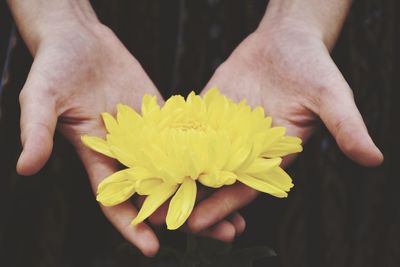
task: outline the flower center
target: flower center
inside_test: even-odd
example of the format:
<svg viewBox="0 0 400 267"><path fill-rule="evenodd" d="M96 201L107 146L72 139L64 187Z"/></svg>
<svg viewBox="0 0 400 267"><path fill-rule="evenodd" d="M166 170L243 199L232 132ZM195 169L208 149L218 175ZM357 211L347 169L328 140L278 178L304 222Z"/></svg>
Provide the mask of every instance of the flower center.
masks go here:
<svg viewBox="0 0 400 267"><path fill-rule="evenodd" d="M204 132L207 131L208 127L196 121L188 121L184 122L176 122L174 123L169 127L183 131L194 130L200 131Z"/></svg>

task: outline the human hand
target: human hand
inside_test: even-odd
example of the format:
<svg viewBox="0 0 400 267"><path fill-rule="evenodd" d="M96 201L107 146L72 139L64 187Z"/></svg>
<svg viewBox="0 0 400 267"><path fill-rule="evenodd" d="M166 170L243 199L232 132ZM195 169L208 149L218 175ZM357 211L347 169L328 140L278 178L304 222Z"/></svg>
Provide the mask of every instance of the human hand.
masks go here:
<svg viewBox="0 0 400 267"><path fill-rule="evenodd" d="M339 147L348 157L364 166L377 166L384 160L382 154L373 142L354 102L352 91L331 58L329 52L333 44L335 37L323 35L312 27L308 27L294 19L283 21L267 18L267 25L260 25L259 29L244 40L225 62L220 66L206 86L206 90L213 86L218 86L222 93L237 101L246 98L248 103L252 106L262 106L268 115L272 116L273 124L286 127L288 135L298 136L305 142L313 132L317 121L321 119L334 137ZM238 183L237 184L219 189L206 199L197 205L189 219L189 226L194 231L198 231L223 218L252 201L258 195L254 190ZM287 165L294 157L284 159L283 166Z"/></svg>
<svg viewBox="0 0 400 267"><path fill-rule="evenodd" d="M100 116L101 112L115 113L116 103L125 103L138 111L143 93L156 95L159 101L163 101L159 93L140 65L125 48L110 29L99 23L87 2L70 2L76 5L74 11L69 10L69 6L59 6L55 9L49 10L46 14L63 11L56 16L39 20L31 13L36 14L44 11L36 6L40 1L32 2L9 1L20 31L34 58L34 62L25 85L20 94L21 114L21 138L23 149L17 165L17 172L23 175L35 174L47 161L51 153L56 125L60 132L68 138L75 147L86 169L94 191L103 179L118 170L116 163L112 160L88 149L83 145L80 138L82 134L96 135L101 137L105 135L104 126ZM130 223L137 213L136 208L128 201L117 206L111 207L101 206L103 212L127 240L134 244L146 255L154 255L158 249L158 241L152 230L144 223L134 227ZM233 238L231 229L241 221L241 216L237 214L229 220L222 220L200 234L223 240ZM58 1L50 4L66 3L69 1ZM55 8L51 4L49 8Z"/></svg>
<svg viewBox="0 0 400 267"><path fill-rule="evenodd" d="M105 135L103 122L100 117L100 113L106 111L113 113L117 103L125 103L135 108L139 107L142 95L148 93L160 96L155 87L139 64L123 46L109 29L98 26L92 29L79 28L75 26L72 28L66 27L54 34L49 33L45 39L41 40L36 51L33 64L26 82L20 94L21 116L21 139L23 146L23 150L17 164L17 172L23 175L30 175L38 171L45 164L49 157L52 149L54 131L57 123L58 130L69 139L76 149L85 167L94 191L102 179L115 172L118 167L115 162L97 153L91 151L82 145L80 138L82 134L91 134L103 137ZM153 255L158 249L158 241L151 228L144 224L134 227L129 224L136 215L136 209L129 201L117 206L111 207L100 206L106 216L125 238L134 244L146 255Z"/></svg>

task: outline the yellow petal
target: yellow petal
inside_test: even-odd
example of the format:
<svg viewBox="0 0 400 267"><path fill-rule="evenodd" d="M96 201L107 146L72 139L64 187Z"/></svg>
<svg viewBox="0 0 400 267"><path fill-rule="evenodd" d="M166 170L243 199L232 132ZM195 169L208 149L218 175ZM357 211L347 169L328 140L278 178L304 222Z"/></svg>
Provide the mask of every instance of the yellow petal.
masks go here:
<svg viewBox="0 0 400 267"><path fill-rule="evenodd" d="M196 95L194 91L191 91L187 97L186 101L189 105L190 104L195 100L193 99L197 96Z"/></svg>
<svg viewBox="0 0 400 267"><path fill-rule="evenodd" d="M264 173L277 166L279 166L282 160L281 158L274 158L270 159L260 158L256 158L247 168L243 170L243 172L249 174Z"/></svg>
<svg viewBox="0 0 400 267"><path fill-rule="evenodd" d="M127 173L130 177L132 179L136 181L139 180L147 179L156 177L156 176L152 170L151 171L141 166L137 166L132 168L127 169Z"/></svg>
<svg viewBox="0 0 400 267"><path fill-rule="evenodd" d="M284 135L286 131L286 128L282 127L274 127L269 129L266 132L264 137L265 139L263 145L263 151L265 151L270 148L268 147L276 141L276 140Z"/></svg>
<svg viewBox="0 0 400 267"><path fill-rule="evenodd" d="M267 128L270 128L272 124L272 117L269 116L264 118L264 123Z"/></svg>
<svg viewBox="0 0 400 267"><path fill-rule="evenodd" d="M203 98L207 106L211 103L217 98L221 95L217 87L212 87L206 92Z"/></svg>
<svg viewBox="0 0 400 267"><path fill-rule="evenodd" d="M292 180L290 177L282 168L278 167L275 167L264 173L259 173L254 175L255 177L259 179L267 182L284 191L289 191L293 186Z"/></svg>
<svg viewBox="0 0 400 267"><path fill-rule="evenodd" d="M163 180L159 178L149 178L147 179L141 179L137 180L135 186L136 192L140 195L149 195L153 193L157 193L154 189L158 187L157 186L163 183Z"/></svg>
<svg viewBox="0 0 400 267"><path fill-rule="evenodd" d="M117 158L119 162L129 167L134 167L135 165L135 157L134 155L129 148L130 147L129 145L123 136L119 135L115 135L109 134L106 138L110 148L115 158Z"/></svg>
<svg viewBox="0 0 400 267"><path fill-rule="evenodd" d="M280 142L285 143L300 144L302 143L302 139L298 137L292 136L285 136L281 138Z"/></svg>
<svg viewBox="0 0 400 267"><path fill-rule="evenodd" d="M245 162L249 155L252 149L252 146L248 143L246 144L245 144L238 149L233 151L233 152L230 157L228 162L225 166L224 169L233 171L237 169Z"/></svg>
<svg viewBox="0 0 400 267"><path fill-rule="evenodd" d="M214 175L209 173L203 173L205 174L201 174L198 178L198 181L205 186L214 188L218 188L221 187L221 184L217 181L215 173Z"/></svg>
<svg viewBox="0 0 400 267"><path fill-rule="evenodd" d="M269 131L266 133L259 133L255 134L252 138L253 140L253 144L251 148L251 150L245 161L239 166L238 166L237 170L241 170L245 169L251 164L258 158L259 158L261 153L263 150L263 143L266 142L268 133Z"/></svg>
<svg viewBox="0 0 400 267"><path fill-rule="evenodd" d="M111 134L115 134L119 132L120 131L119 128L118 124L114 117L110 114L106 112L104 112L100 115L102 115L103 121L107 131Z"/></svg>
<svg viewBox="0 0 400 267"><path fill-rule="evenodd" d="M136 225L142 222L146 219L158 208L166 201L175 193L178 186L177 184L172 184L163 183L154 188L154 193L146 197L146 198L139 212L136 217L135 217L131 223L134 225Z"/></svg>
<svg viewBox="0 0 400 267"><path fill-rule="evenodd" d="M215 171L207 173L203 173L198 177L198 181L202 184L209 187L215 188L219 188L223 186L224 185L230 185L236 182L237 175L234 173L230 171L226 171L222 170L224 171Z"/></svg>
<svg viewBox="0 0 400 267"><path fill-rule="evenodd" d="M225 185L231 185L235 183L236 181L237 175L235 173L228 171L220 171L219 175L219 179L222 184Z"/></svg>
<svg viewBox="0 0 400 267"><path fill-rule="evenodd" d="M135 112L131 107L123 104L118 104L117 107L117 121L120 127L125 131L127 131L123 133L127 134L135 132L137 125L134 125L138 122L137 121L141 119L140 115Z"/></svg>
<svg viewBox="0 0 400 267"><path fill-rule="evenodd" d="M283 198L288 196L287 192L286 192L275 186L265 181L261 180L249 175L241 173L242 174L239 174L237 179L244 184L257 190L266 193L270 194L276 197Z"/></svg>
<svg viewBox="0 0 400 267"><path fill-rule="evenodd" d="M112 183L105 186L101 193L97 195L96 200L105 206L112 206L117 205L125 201L131 197L135 192L133 183L131 182L122 182L118 183Z"/></svg>
<svg viewBox="0 0 400 267"><path fill-rule="evenodd" d="M133 195L135 192L134 188L135 184L135 178L131 174L131 169L124 169L126 170L119 171L109 176L102 181L98 186L97 195L96 199L100 202L105 206L111 206L119 204L123 202Z"/></svg>
<svg viewBox="0 0 400 267"><path fill-rule="evenodd" d="M178 228L183 225L191 213L193 209L195 203L196 197L196 182L190 178L186 178L184 182L183 182L174 196L171 200L168 211L166 219L167 228L170 230L174 230Z"/></svg>
<svg viewBox="0 0 400 267"><path fill-rule="evenodd" d="M160 106L158 105L156 96L152 96L148 94L146 94L143 96L141 109L142 115L142 116L146 116L150 113L156 110L160 110Z"/></svg>
<svg viewBox="0 0 400 267"><path fill-rule="evenodd" d="M173 95L175 96L172 96L167 100L162 108L162 111L166 114L170 115L171 113L175 115L174 112L179 109L183 109L185 106L185 100L182 96L178 95Z"/></svg>
<svg viewBox="0 0 400 267"><path fill-rule="evenodd" d="M98 190L97 193L100 193L104 188L110 184L114 183L118 183L123 182L130 181L134 184L137 179L138 178L133 175L134 171L134 170L129 168L127 169L121 170L116 172L102 180L98 186Z"/></svg>
<svg viewBox="0 0 400 267"><path fill-rule="evenodd" d="M87 146L93 150L100 153L112 158L115 158L115 156L106 141L100 138L92 136L84 135L82 136L81 137L81 141Z"/></svg>
<svg viewBox="0 0 400 267"><path fill-rule="evenodd" d="M257 120L261 120L260 121L264 119L265 113L263 107L259 106L255 108L252 112L253 119L257 121Z"/></svg>
<svg viewBox="0 0 400 267"><path fill-rule="evenodd" d="M281 157L285 156L289 154L300 152L302 151L302 147L301 144L302 140L301 139L297 137L287 136L283 136L269 146L261 155L264 157L270 157L268 158L277 157Z"/></svg>

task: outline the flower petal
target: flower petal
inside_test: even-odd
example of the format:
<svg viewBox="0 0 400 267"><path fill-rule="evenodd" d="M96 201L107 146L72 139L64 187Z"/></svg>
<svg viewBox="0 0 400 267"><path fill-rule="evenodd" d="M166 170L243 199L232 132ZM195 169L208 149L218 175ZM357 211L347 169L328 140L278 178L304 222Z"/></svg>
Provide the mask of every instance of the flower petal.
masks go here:
<svg viewBox="0 0 400 267"><path fill-rule="evenodd" d="M219 184L216 178L215 172L213 173L206 173L202 174L198 177L198 181L205 186L214 188L218 188L222 186L221 185L220 182Z"/></svg>
<svg viewBox="0 0 400 267"><path fill-rule="evenodd" d="M110 114L106 112L104 112L100 115L102 115L103 121L107 131L111 134L115 134L119 132L120 130L120 129L117 122L114 117Z"/></svg>
<svg viewBox="0 0 400 267"><path fill-rule="evenodd" d="M146 219L169 198L175 193L178 186L177 184L173 184L163 183L154 188L154 193L146 197L146 198L139 212L136 217L135 217L131 223L134 225L136 225L142 222Z"/></svg>
<svg viewBox="0 0 400 267"><path fill-rule="evenodd" d="M220 182L224 185L231 185L235 183L237 178L237 175L235 173L228 171L220 171L219 176L219 178Z"/></svg>
<svg viewBox="0 0 400 267"><path fill-rule="evenodd" d="M281 157L285 156L289 154L300 152L302 151L302 147L301 144L302 140L301 139L297 137L287 136L283 136L269 146L269 148L264 151L261 155L264 157L268 157L270 158L277 157Z"/></svg>
<svg viewBox="0 0 400 267"><path fill-rule="evenodd" d="M141 110L142 116L146 116L152 112L156 110L160 110L160 106L158 105L156 96L152 96L148 94L146 94L143 96Z"/></svg>
<svg viewBox="0 0 400 267"><path fill-rule="evenodd" d="M175 95L173 96L172 96L167 100L162 108L162 111L168 114L169 113L170 113L177 109L183 109L185 106L185 99L180 95Z"/></svg>
<svg viewBox="0 0 400 267"><path fill-rule="evenodd" d="M112 206L117 205L125 201L131 197L135 192L134 188L134 184L131 182L121 182L119 183L112 183L105 186L103 190L97 195L96 200L105 206Z"/></svg>
<svg viewBox="0 0 400 267"><path fill-rule="evenodd" d="M283 190L284 191L289 191L293 186L292 180L290 177L282 168L278 167L275 167L264 173L255 174L254 176L259 179L267 182Z"/></svg>
<svg viewBox="0 0 400 267"><path fill-rule="evenodd" d="M261 158L256 158L247 168L242 171L243 172L249 174L264 173L273 168L277 166L279 166L282 161L282 159L280 158L273 158L269 159Z"/></svg>
<svg viewBox="0 0 400 267"><path fill-rule="evenodd" d="M261 180L249 175L241 173L242 174L239 174L237 179L244 184L257 190L266 193L270 194L276 197L283 198L288 196L287 192L286 192L275 186L265 181Z"/></svg>
<svg viewBox="0 0 400 267"><path fill-rule="evenodd" d="M135 186L136 192L140 195L149 195L153 193L157 193L155 190L155 188L162 183L163 183L163 180L159 178L149 178L147 179L141 179L137 180Z"/></svg>
<svg viewBox="0 0 400 267"><path fill-rule="evenodd" d="M252 148L251 144L248 143L241 146L241 147L232 152L231 156L230 156L229 160L225 166L224 169L234 171L237 169L245 162L252 150Z"/></svg>
<svg viewBox="0 0 400 267"><path fill-rule="evenodd" d="M212 87L206 92L203 98L207 106L211 103L216 99L221 96L221 95L217 87Z"/></svg>
<svg viewBox="0 0 400 267"><path fill-rule="evenodd" d="M140 115L128 105L121 104L117 104L117 121L119 125L122 129L124 131L126 131L125 134L131 134L135 131L137 126L135 125L137 121L141 119Z"/></svg>
<svg viewBox="0 0 400 267"><path fill-rule="evenodd" d="M193 209L195 203L196 197L196 181L190 178L186 178L184 182L183 182L174 196L171 200L168 211L166 219L167 228L170 230L174 230L182 226L190 215Z"/></svg>
<svg viewBox="0 0 400 267"><path fill-rule="evenodd" d="M81 137L81 141L87 146L93 150L100 153L112 158L116 158L106 141L98 137L92 136L84 135L82 136Z"/></svg>
<svg viewBox="0 0 400 267"><path fill-rule="evenodd" d="M273 143L285 134L286 130L286 128L282 127L275 127L268 129L265 133L263 147L263 152L268 150Z"/></svg>
<svg viewBox="0 0 400 267"><path fill-rule="evenodd" d="M98 186L97 195L96 200L100 202L105 206L111 206L119 204L125 201L135 193L135 178L131 174L131 169L124 169L126 170L119 171L109 176L102 181Z"/></svg>
<svg viewBox="0 0 400 267"><path fill-rule="evenodd" d="M125 136L108 134L106 138L110 148L114 156L118 161L124 165L129 167L133 167L136 165L135 162L135 158L133 153L131 153L130 146L125 139L124 137Z"/></svg>

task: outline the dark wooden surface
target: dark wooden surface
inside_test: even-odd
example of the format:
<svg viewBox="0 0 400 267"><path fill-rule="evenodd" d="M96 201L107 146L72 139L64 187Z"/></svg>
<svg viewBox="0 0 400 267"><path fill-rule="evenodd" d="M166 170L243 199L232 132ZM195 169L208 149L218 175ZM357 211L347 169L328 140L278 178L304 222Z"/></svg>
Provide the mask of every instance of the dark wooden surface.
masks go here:
<svg viewBox="0 0 400 267"><path fill-rule="evenodd" d="M305 150L289 171L295 179L296 186L286 201L263 196L242 211L248 220L247 232L233 245L238 248L269 244L279 253L278 257L256 266L267 266L297 267L400 267L400 178L396 168L400 162L396 153L399 149L399 108L393 84L393 45L394 1L365 0L355 1L339 41L333 53L333 57L353 89L356 101L371 134L385 156L383 167L367 169L354 164L341 153L323 125L306 146ZM15 172L16 160L21 149L19 141L19 116L18 95L28 72L32 59L19 38L12 50L7 79L2 79L4 83L1 100L0 142L0 266L46 266L177 266L167 261L149 261L137 255L121 238L103 217L91 193L84 170L71 147L62 137L57 135L53 155L44 169L34 177L20 177ZM142 64L164 96L201 89L214 70L243 38L255 28L264 11L264 1L153 1L93 1L100 19L111 27ZM4 64L11 21L5 3L0 3L0 67ZM185 248L185 243L182 234L161 232L164 247Z"/></svg>

